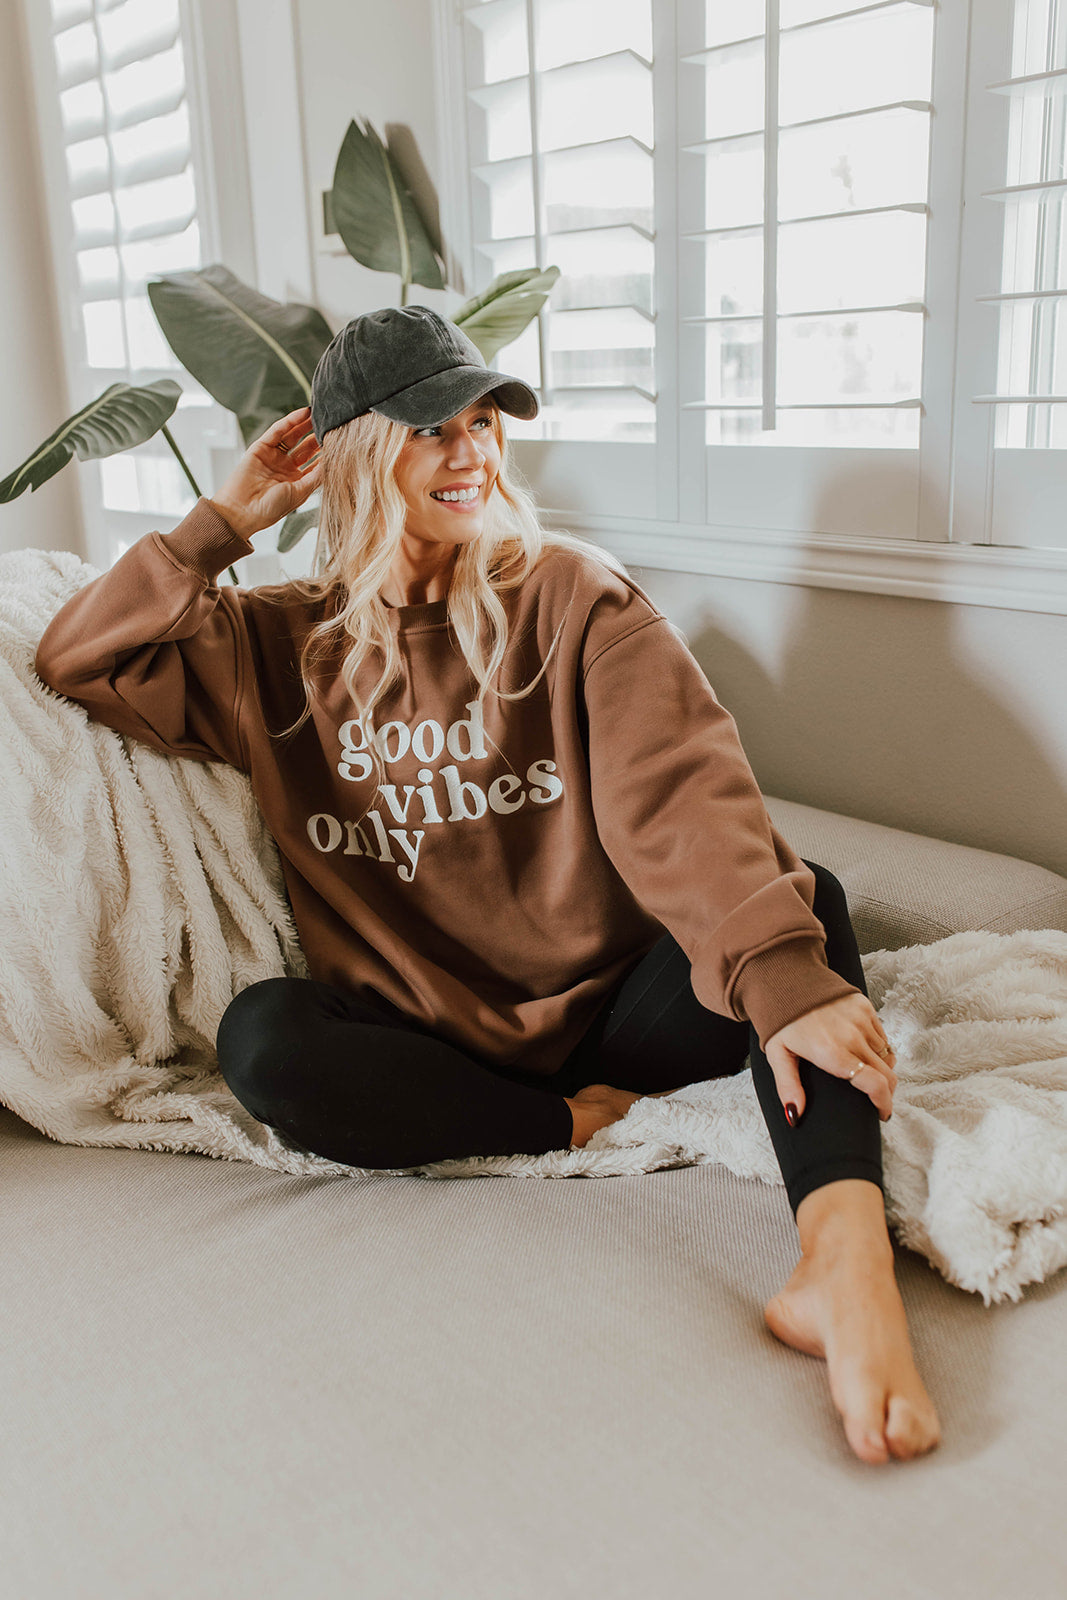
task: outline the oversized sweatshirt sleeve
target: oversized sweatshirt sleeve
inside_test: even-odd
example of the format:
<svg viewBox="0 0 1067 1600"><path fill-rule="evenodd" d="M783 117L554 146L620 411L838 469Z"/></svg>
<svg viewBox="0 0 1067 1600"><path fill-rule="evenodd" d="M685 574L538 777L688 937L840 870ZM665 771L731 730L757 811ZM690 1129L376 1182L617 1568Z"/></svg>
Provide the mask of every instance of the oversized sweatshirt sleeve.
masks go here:
<svg viewBox="0 0 1067 1600"><path fill-rule="evenodd" d="M599 836L607 854L639 902L669 930L690 959L693 989L699 1001L715 1013L753 1022L762 1045L782 1027L823 1003L860 991L826 964L824 927L813 911L815 876L772 825L731 715L719 702L697 662L661 614L645 618L591 657L583 674L592 798Z"/></svg>
<svg viewBox="0 0 1067 1600"><path fill-rule="evenodd" d="M106 571L73 595L48 623L37 648L36 673L47 686L83 705L94 719L170 754L227 763L248 770L240 728L241 703L252 672L249 642L236 589L217 587L216 576L230 563L252 552L252 542L236 533L210 503L203 497L171 534L150 533L139 540Z"/></svg>

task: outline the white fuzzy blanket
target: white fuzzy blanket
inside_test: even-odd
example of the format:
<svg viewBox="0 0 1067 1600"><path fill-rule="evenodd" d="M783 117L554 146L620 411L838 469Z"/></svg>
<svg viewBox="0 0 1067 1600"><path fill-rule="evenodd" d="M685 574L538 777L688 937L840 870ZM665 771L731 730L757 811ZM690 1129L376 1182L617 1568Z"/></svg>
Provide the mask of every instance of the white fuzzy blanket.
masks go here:
<svg viewBox="0 0 1067 1600"><path fill-rule="evenodd" d="M81 708L43 687L32 668L36 644L52 613L98 571L71 553L24 550L0 556L0 679L3 709L0 821L0 1101L48 1136L63 1143L199 1152L292 1174L363 1172L293 1149L239 1106L217 1071L214 1043L220 1018L235 992L267 976L307 974L285 895L277 853L244 775L226 766L171 758L92 722ZM897 1055L899 1081L892 1120L882 1128L889 1223L900 1242L925 1255L949 1281L992 1302L1012 1298L1067 1263L1067 933L1047 930L1006 935L961 932L932 944L864 955L865 982ZM733 1078L692 1085L666 1098L645 1098L582 1150L444 1161L404 1171L441 1179L457 1176L596 1177L711 1161L772 1185L782 1181L747 1069Z"/></svg>

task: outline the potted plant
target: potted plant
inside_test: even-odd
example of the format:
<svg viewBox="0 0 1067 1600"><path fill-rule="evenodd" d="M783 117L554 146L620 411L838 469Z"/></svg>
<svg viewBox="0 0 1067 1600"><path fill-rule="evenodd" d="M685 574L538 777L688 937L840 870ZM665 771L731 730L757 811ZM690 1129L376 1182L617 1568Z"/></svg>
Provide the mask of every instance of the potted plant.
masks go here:
<svg viewBox="0 0 1067 1600"><path fill-rule="evenodd" d="M311 306L278 302L244 283L220 263L165 276L149 281L148 295L160 328L181 365L219 404L234 414L246 446L274 421L309 402L313 370L334 333L320 311ZM352 120L341 145L328 198L329 211L347 252L365 267L398 275L402 306L413 283L438 290L447 287L435 248L394 158L369 121ZM114 383L67 420L0 483L0 504L43 485L71 459L99 459L136 447L161 431L196 496L202 493L167 424L181 398L181 385L169 377L144 385ZM539 312L560 273L558 267L533 268L500 274L483 293L468 300L451 314L491 366L499 350L514 340ZM307 506L283 519L276 544L280 554L292 549L317 521L317 510Z"/></svg>

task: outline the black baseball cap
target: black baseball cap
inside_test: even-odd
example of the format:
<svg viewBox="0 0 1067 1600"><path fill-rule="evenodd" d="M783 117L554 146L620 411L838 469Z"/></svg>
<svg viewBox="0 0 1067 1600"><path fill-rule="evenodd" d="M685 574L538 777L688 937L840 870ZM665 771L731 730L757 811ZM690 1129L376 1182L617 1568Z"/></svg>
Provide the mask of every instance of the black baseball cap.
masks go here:
<svg viewBox="0 0 1067 1600"><path fill-rule="evenodd" d="M349 321L326 347L314 371L311 393L312 427L320 442L326 432L370 411L413 427L428 427L449 419L489 392L502 410L527 421L537 416L540 407L536 392L523 381L488 368L477 346L454 324L423 305L373 311Z"/></svg>

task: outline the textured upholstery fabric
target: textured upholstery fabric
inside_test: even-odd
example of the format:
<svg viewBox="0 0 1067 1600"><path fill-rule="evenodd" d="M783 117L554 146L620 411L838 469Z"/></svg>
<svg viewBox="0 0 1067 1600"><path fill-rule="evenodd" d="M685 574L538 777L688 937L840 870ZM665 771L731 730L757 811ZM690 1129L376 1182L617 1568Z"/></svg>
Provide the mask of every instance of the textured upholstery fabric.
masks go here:
<svg viewBox="0 0 1067 1600"><path fill-rule="evenodd" d="M4 1205L0 1339L3 1351L2 1592L13 1600L288 1600L338 1593L364 1600L541 1600L544 1595L616 1600L845 1600L989 1600L1004 1594L1063 1600L1062 1487L1067 1398L1062 1371L1067 1299L1059 1279L989 1311L908 1252L898 1252L898 1273L920 1364L946 1429L940 1450L916 1461L871 1468L850 1454L829 1396L823 1363L779 1344L763 1325L762 1308L796 1262L795 1229L782 1191L706 1166L596 1182L297 1178L200 1156L59 1146L0 1112Z"/></svg>
<svg viewBox="0 0 1067 1600"><path fill-rule="evenodd" d="M1005 855L924 836L778 798L764 796L773 823L803 858L817 861L835 873L845 889L861 953L936 941L952 933L973 930L1005 934L1024 929L1067 929L1067 878L1036 864Z"/></svg>

